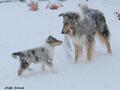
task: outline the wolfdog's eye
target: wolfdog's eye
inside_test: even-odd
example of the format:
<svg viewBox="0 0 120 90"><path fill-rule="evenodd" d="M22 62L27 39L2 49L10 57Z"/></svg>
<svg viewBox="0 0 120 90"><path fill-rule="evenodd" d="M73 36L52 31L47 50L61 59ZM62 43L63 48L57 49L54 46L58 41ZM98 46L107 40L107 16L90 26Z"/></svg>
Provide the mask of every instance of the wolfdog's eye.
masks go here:
<svg viewBox="0 0 120 90"><path fill-rule="evenodd" d="M75 24L78 25L77 21Z"/></svg>
<svg viewBox="0 0 120 90"><path fill-rule="evenodd" d="M78 25L78 23L79 22L75 21L75 24Z"/></svg>
<svg viewBox="0 0 120 90"><path fill-rule="evenodd" d="M52 40L56 41L56 38L52 38Z"/></svg>

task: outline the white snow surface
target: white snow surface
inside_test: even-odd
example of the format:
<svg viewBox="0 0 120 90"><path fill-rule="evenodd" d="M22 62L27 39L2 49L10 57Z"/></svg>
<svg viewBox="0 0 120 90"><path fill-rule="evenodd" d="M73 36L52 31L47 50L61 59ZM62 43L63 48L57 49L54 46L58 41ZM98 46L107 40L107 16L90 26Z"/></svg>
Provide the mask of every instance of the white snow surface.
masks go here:
<svg viewBox="0 0 120 90"><path fill-rule="evenodd" d="M111 38L112 52L113 50L112 55L109 55L106 50L106 47L103 45L98 41L96 42L95 49L95 53L93 61L89 64L86 59L83 60L79 63L75 64L73 59L67 58L66 54L64 50L63 45L56 47L55 51L55 55L53 60L54 66L54 68L57 73L54 73L50 71L44 71L46 72L41 71L41 68L39 64L32 64L30 67L34 69L34 71L30 71L26 70L21 77L17 76L17 71L19 67L19 61L14 59L11 57L11 53L14 52L23 50L40 46L49 35L54 35L57 39L64 40L64 36L61 33L62 29L63 21L62 17L58 17L59 14L64 12L71 11L79 12L80 11L78 5L78 3L82 1L82 2L85 0L68 0L66 1L62 3L64 7L61 8L57 10L52 10L54 11L47 9L46 11L45 7L48 3L48 1L43 1L39 2L39 11L33 12L29 10L26 3L15 2L9 3L0 3L0 90L15 90L13 89L4 89L7 87L13 87L11 88L20 87L24 87L24 89L14 89L17 90L120 90L120 30L120 22L117 18L113 13L118 10L120 10L120 0L89 0L88 5L93 8L101 10L105 15L109 29L111 33Z"/></svg>

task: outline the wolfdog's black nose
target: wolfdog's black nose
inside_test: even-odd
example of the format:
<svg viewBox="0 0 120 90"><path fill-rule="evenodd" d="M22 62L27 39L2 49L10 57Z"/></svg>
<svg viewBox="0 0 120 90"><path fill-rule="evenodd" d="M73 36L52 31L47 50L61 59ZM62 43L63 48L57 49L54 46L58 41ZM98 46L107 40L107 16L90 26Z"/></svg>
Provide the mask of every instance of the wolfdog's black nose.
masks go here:
<svg viewBox="0 0 120 90"><path fill-rule="evenodd" d="M64 34L63 29L61 33L62 34Z"/></svg>

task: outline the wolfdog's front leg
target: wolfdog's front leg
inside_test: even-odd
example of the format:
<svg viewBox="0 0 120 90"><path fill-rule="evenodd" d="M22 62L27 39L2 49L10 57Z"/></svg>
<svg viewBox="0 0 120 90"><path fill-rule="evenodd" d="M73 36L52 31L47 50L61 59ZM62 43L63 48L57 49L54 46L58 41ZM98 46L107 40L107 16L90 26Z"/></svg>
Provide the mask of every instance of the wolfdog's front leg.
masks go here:
<svg viewBox="0 0 120 90"><path fill-rule="evenodd" d="M91 62L93 56L94 48L94 43L93 42L89 42L88 40L87 45L87 59Z"/></svg>
<svg viewBox="0 0 120 90"><path fill-rule="evenodd" d="M80 45L78 44L74 44L75 50L75 62L79 62L78 61L80 57L80 54L81 50L80 49Z"/></svg>

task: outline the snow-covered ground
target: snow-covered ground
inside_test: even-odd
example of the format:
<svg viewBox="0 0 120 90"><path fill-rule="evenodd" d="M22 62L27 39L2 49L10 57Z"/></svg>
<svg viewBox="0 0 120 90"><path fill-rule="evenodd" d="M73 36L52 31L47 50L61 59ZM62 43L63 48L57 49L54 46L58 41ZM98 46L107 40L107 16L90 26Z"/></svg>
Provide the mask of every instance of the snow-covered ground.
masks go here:
<svg viewBox="0 0 120 90"><path fill-rule="evenodd" d="M19 66L19 62L11 57L11 53L15 51L18 51L27 49L40 46L44 41L50 34L54 36L59 39L64 40L62 33L61 35L62 25L62 18L58 17L59 14L63 12L70 11L74 11L79 12L79 7L76 5L81 1L85 1L83 0L69 0L65 2L63 2L64 7L56 11L46 10L45 7L48 2L47 1L43 2L39 2L39 11L35 12L31 12L27 6L26 3L15 2L9 3L0 3L0 90L5 90L6 86L7 87L24 87L24 89L23 90L120 90L120 35L120 22L115 16L113 13L118 10L120 10L120 0L89 0L88 4L89 6L94 8L99 9L104 12L109 28L111 32L111 41L113 53L112 55L108 55L106 51L104 46L98 41L97 42L95 50L95 55L94 59L91 63L87 63L86 59L77 64L74 63L74 61L66 57L66 55L64 51L63 45L60 46L56 48L54 60L53 60L55 71L56 69L57 73L48 72L44 72L40 70L40 66L39 64L35 65L31 65L31 68L35 69L33 70L35 71L25 71L21 77L17 76L17 70ZM13 89L6 89L7 90L15 90ZM23 89L15 89L18 90L22 90Z"/></svg>

